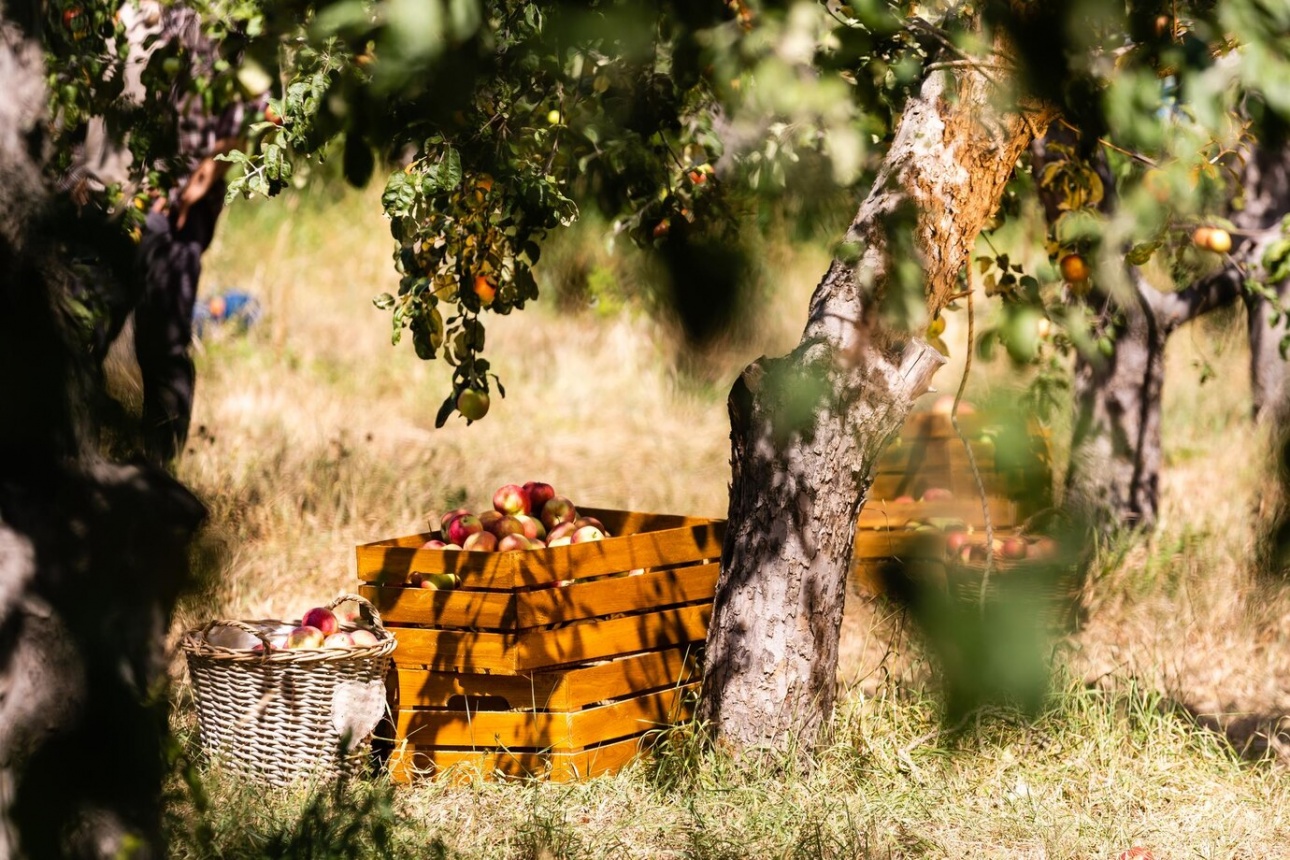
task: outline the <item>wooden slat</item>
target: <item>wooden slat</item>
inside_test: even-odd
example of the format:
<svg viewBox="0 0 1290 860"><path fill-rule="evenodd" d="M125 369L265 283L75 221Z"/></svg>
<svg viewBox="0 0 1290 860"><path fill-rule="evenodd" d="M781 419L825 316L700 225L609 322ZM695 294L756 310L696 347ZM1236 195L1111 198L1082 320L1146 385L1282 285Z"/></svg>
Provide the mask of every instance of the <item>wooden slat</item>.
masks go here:
<svg viewBox="0 0 1290 860"><path fill-rule="evenodd" d="M556 630L540 630L520 634L517 638L517 663L519 671L601 659L700 641L706 638L708 621L711 613L711 602L622 618L577 622Z"/></svg>
<svg viewBox="0 0 1290 860"><path fill-rule="evenodd" d="M444 591L407 587L388 587L365 585L359 587L359 594L374 604L385 622L439 627L470 628L502 632L512 632L516 625L516 595L512 592L484 591L469 590L464 588Z"/></svg>
<svg viewBox="0 0 1290 860"><path fill-rule="evenodd" d="M384 540L356 547L358 576L366 583L403 584L412 572L452 572L462 577L466 587L497 590L546 584L554 581L594 577L641 568L669 566L720 558L725 525L723 521L591 508L584 513L598 518L617 536L605 540L547 549L497 553L415 549L433 533Z"/></svg>
<svg viewBox="0 0 1290 860"><path fill-rule="evenodd" d="M959 462L966 462L966 452L959 438L949 439L921 438L902 438L899 444L892 444L882 452L875 470L877 474L914 472L950 468ZM991 441L969 441L979 468L995 468L995 444Z"/></svg>
<svg viewBox="0 0 1290 860"><path fill-rule="evenodd" d="M447 708L458 697L465 697L467 702L485 697L503 698L511 709L577 710L593 703L697 680L700 676L699 646L686 646L630 656L590 666L561 670L512 675L442 672L405 668L398 669L398 707L408 709L423 707Z"/></svg>
<svg viewBox="0 0 1290 860"><path fill-rule="evenodd" d="M468 782L478 778L524 778L546 776L553 782L568 782L616 772L633 760L651 740L651 734L638 735L588 750L538 753L497 750L466 751L423 749L412 747L401 748L391 755L388 765L391 777L395 782L406 783L420 777L445 778L455 782Z"/></svg>
<svg viewBox="0 0 1290 860"><path fill-rule="evenodd" d="M502 634L436 630L427 628L389 625L388 629L392 632L398 644L392 656L395 666L424 666L435 670L492 671L514 674L518 670L517 659L516 637Z"/></svg>
<svg viewBox="0 0 1290 860"><path fill-rule="evenodd" d="M577 582L567 587L517 593L517 618L519 628L528 628L608 615L637 612L644 608L662 608L674 605L712 599L721 565L715 563L587 582Z"/></svg>
<svg viewBox="0 0 1290 860"><path fill-rule="evenodd" d="M897 503L875 499L867 502L859 515L858 526L859 530L881 528L901 528L910 520L925 521L931 517L952 517L961 519L967 524L982 528L984 524L980 499L972 495L934 502ZM991 521L1000 527L1011 527L1019 522L1018 507L1016 503L1004 498L993 496L988 498Z"/></svg>
<svg viewBox="0 0 1290 860"><path fill-rule="evenodd" d="M396 718L396 740L419 746L572 751L672 724L688 711L688 701L698 685L688 684L574 712L531 712L400 710Z"/></svg>
<svg viewBox="0 0 1290 860"><path fill-rule="evenodd" d="M928 488L937 487L951 490L958 497L976 497L976 486L970 470L965 465L962 473L953 473L947 469L935 474L921 472L900 474L880 474L875 476L869 492L870 504L885 501L889 503L902 496L911 496L918 500ZM981 469L980 473L987 495L1007 497L1005 476L990 469ZM967 484L962 483L965 477Z"/></svg>

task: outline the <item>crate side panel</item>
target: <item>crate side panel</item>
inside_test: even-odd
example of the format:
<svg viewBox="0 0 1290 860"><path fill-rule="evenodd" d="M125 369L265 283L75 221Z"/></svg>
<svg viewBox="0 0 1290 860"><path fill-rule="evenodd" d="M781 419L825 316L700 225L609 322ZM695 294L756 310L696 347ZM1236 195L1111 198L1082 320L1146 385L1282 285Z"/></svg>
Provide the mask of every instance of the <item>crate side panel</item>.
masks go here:
<svg viewBox="0 0 1290 860"><path fill-rule="evenodd" d="M538 753L501 750L441 750L412 747L401 748L391 755L388 766L392 778L395 782L406 783L421 777L442 777L454 782L468 783L476 779L547 777L556 782L572 781L616 772L633 760L649 742L649 735L625 739L588 750Z"/></svg>
<svg viewBox="0 0 1290 860"><path fill-rule="evenodd" d="M531 712L400 710L396 719L396 740L423 747L516 748L570 751L669 725L688 713L691 694L698 686L693 684L667 689L575 712Z"/></svg>
<svg viewBox="0 0 1290 860"><path fill-rule="evenodd" d="M698 680L702 670L698 646L683 646L662 651L645 653L584 667L514 675L439 672L402 668L398 672L398 700L402 708L447 708L456 697L474 698L501 697L512 709L577 710L593 703Z"/></svg>
<svg viewBox="0 0 1290 860"><path fill-rule="evenodd" d="M364 582L386 585L406 584L412 573L455 573L464 581L469 581L472 587L480 589L502 590L514 587L519 561L515 552L486 552L428 549L376 544L367 544L356 547L358 578Z"/></svg>
<svg viewBox="0 0 1290 860"><path fill-rule="evenodd" d="M514 592L480 591L463 588L442 591L419 588L363 585L359 589L359 594L374 604L385 622L440 627L473 628L497 631L513 631L516 617Z"/></svg>
<svg viewBox="0 0 1290 860"><path fill-rule="evenodd" d="M538 630L522 633L517 638L517 660L520 669L527 670L602 659L701 641L706 638L711 606L709 602L621 618L577 622L555 630Z"/></svg>
<svg viewBox="0 0 1290 860"><path fill-rule="evenodd" d="M518 593L516 611L519 628L529 628L622 613L629 613L712 599L720 565L711 563L588 582L575 581L570 586Z"/></svg>
<svg viewBox="0 0 1290 860"><path fill-rule="evenodd" d="M469 671L494 671L514 674L517 668L517 651L514 637L502 634L482 632L450 631L390 625L389 629L399 643L391 658L397 666L424 667L444 671L456 670Z"/></svg>

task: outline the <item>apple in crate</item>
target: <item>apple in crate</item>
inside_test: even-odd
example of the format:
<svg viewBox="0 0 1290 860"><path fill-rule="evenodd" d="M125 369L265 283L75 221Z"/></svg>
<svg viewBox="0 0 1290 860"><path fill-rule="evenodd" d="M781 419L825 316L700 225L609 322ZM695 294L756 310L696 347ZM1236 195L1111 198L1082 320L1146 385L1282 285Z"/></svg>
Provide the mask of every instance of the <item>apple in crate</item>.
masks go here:
<svg viewBox="0 0 1290 860"><path fill-rule="evenodd" d="M553 541L570 537L577 530L577 526L573 522L559 523L555 528L549 531L547 536L548 546Z"/></svg>
<svg viewBox="0 0 1290 860"><path fill-rule="evenodd" d="M546 502L541 511L540 518L549 533L563 523L572 523L577 517L576 508L568 498L558 496Z"/></svg>
<svg viewBox="0 0 1290 860"><path fill-rule="evenodd" d="M466 539L470 536L484 531L483 526L479 518L471 514L465 514L454 519L449 523L447 537L451 543L463 546Z"/></svg>
<svg viewBox="0 0 1290 860"><path fill-rule="evenodd" d="M499 523L506 515L494 509L482 512L478 516L484 531L492 533L497 536L496 528Z"/></svg>
<svg viewBox="0 0 1290 860"><path fill-rule="evenodd" d="M512 515L504 515L496 524L494 528L493 533L499 540L509 535L526 535L525 526L518 516Z"/></svg>
<svg viewBox="0 0 1290 860"><path fill-rule="evenodd" d="M449 590L454 588L460 583L460 579L453 573L428 573L414 572L408 576L408 584L413 587L417 587L432 590Z"/></svg>
<svg viewBox="0 0 1290 860"><path fill-rule="evenodd" d="M352 648L355 644L351 634L347 632L340 631L329 635L325 638L322 648Z"/></svg>
<svg viewBox="0 0 1290 860"><path fill-rule="evenodd" d="M572 536L571 542L575 544L585 542L589 542L603 540L605 536L604 532L599 528L593 525L586 525L577 529Z"/></svg>
<svg viewBox="0 0 1290 860"><path fill-rule="evenodd" d="M301 622L301 627L311 627L321 631L324 636L332 635L339 630L339 622L335 614L329 609L322 607L315 607L306 612Z"/></svg>
<svg viewBox="0 0 1290 860"><path fill-rule="evenodd" d="M323 646L326 636L322 631L315 627L307 625L303 625L293 629L286 637L285 648L290 650L319 648Z"/></svg>
<svg viewBox="0 0 1290 860"><path fill-rule="evenodd" d="M920 501L925 502L945 501L953 499L953 495L951 491L945 488L933 487L925 490Z"/></svg>
<svg viewBox="0 0 1290 860"><path fill-rule="evenodd" d="M439 521L439 530L441 534L446 536L449 526L452 520L458 517L471 514L470 510L463 508L458 508L443 514Z"/></svg>
<svg viewBox="0 0 1290 860"><path fill-rule="evenodd" d="M425 542L419 549L442 549L448 546L443 540L436 539L432 539Z"/></svg>
<svg viewBox="0 0 1290 860"><path fill-rule="evenodd" d="M349 633L354 647L368 647L378 645L380 640L371 630L360 628Z"/></svg>
<svg viewBox="0 0 1290 860"><path fill-rule="evenodd" d="M512 533L504 536L500 541L498 545L498 552L504 552L533 549L533 542L522 533Z"/></svg>
<svg viewBox="0 0 1290 860"><path fill-rule="evenodd" d="M498 489L495 493L493 499L493 507L500 512L511 515L531 513L530 502L528 495L522 486L509 484Z"/></svg>
<svg viewBox="0 0 1290 860"><path fill-rule="evenodd" d="M531 481L523 485L522 489L527 493L530 504L530 513L539 516L547 502L556 497L556 490L548 483Z"/></svg>
<svg viewBox="0 0 1290 860"><path fill-rule="evenodd" d="M493 534L486 531L482 531L471 535L464 540L463 549L469 551L494 552L498 547L498 538Z"/></svg>
<svg viewBox="0 0 1290 860"><path fill-rule="evenodd" d="M523 534L532 540L534 539L541 540L546 538L547 534L547 530L539 520L527 514L522 514L514 516L521 524L523 528Z"/></svg>
<svg viewBox="0 0 1290 860"><path fill-rule="evenodd" d="M610 536L608 531L603 524L598 518L590 516L579 516L574 522L575 529L580 529L587 526L593 526L601 531L605 537Z"/></svg>

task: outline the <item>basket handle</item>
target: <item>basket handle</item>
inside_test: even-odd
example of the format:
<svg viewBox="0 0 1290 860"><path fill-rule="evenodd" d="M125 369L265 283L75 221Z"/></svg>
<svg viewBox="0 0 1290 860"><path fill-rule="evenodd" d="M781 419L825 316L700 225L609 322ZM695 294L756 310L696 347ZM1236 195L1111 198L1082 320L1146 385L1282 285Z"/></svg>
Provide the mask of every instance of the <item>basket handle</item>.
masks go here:
<svg viewBox="0 0 1290 860"><path fill-rule="evenodd" d="M375 606L369 601L360 595L349 593L341 593L328 604L327 609L334 609L342 603L353 601L359 604L362 610L366 611L374 623L377 630L383 633L386 631L379 613Z"/></svg>
<svg viewBox="0 0 1290 860"><path fill-rule="evenodd" d="M210 631L217 627L227 627L237 629L257 637L264 645L263 654L267 656L269 652L273 650L270 641L261 629L237 620L212 620L203 627L200 632L201 639L214 647L224 647L222 646L214 646L207 638Z"/></svg>

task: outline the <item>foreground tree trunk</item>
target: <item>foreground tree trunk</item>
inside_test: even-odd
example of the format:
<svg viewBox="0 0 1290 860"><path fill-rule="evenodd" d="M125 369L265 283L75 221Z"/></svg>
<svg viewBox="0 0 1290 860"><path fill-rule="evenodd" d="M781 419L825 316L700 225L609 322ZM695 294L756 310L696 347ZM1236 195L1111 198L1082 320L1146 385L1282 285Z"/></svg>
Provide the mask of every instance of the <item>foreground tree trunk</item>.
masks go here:
<svg viewBox="0 0 1290 860"><path fill-rule="evenodd" d="M1006 181L1036 130L1044 129L1052 113L1040 107L1026 115L1001 105L1008 95L979 71L932 73L905 106L897 133L871 191L845 235L848 246L859 249L857 263L835 260L812 296L809 319L798 347L787 357L754 361L734 384L728 401L732 431L732 478L727 535L708 640L704 697L699 710L719 741L735 749L810 750L820 739L835 702L838 639L857 517L870 486L872 468L882 447L901 427L915 398L926 391L943 358L921 339L885 326L881 304L910 283L902 277L912 256L922 266L921 298L934 313L959 289L959 276L979 231L999 205Z"/></svg>
<svg viewBox="0 0 1290 860"><path fill-rule="evenodd" d="M71 282L58 232L82 233L82 222L59 218L45 187L39 158L45 103L43 57L35 40L7 22L0 5L0 185L0 499L0 857L161 857L161 788L167 772L163 743L168 731L164 643L174 603L186 579L188 542L205 512L195 498L160 469L112 466L96 457L92 425L82 413L96 395L94 369L87 366L61 305Z"/></svg>

